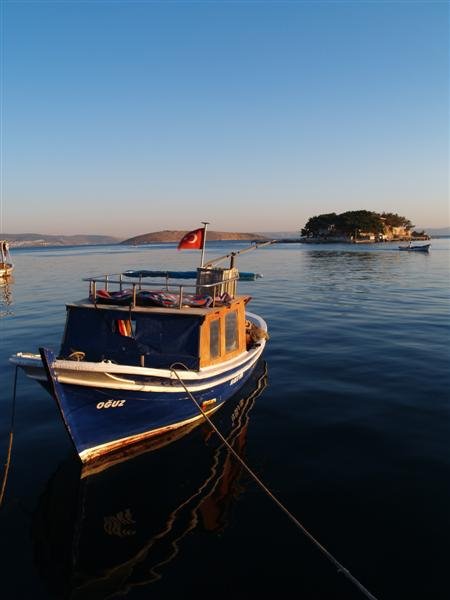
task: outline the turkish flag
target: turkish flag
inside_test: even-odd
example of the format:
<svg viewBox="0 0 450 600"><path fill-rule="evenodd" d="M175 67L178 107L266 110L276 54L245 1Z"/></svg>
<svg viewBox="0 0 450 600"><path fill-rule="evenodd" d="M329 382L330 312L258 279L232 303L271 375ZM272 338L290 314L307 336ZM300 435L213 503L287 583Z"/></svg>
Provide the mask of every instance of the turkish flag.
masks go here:
<svg viewBox="0 0 450 600"><path fill-rule="evenodd" d="M199 228L201 229L194 230L185 234L179 243L177 248L178 250L185 249L200 249L203 247L204 235L204 228Z"/></svg>

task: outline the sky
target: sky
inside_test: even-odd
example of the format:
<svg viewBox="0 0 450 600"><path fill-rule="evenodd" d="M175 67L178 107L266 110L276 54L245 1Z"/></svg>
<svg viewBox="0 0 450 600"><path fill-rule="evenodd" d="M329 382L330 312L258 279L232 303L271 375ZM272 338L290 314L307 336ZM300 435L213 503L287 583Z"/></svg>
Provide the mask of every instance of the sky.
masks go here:
<svg viewBox="0 0 450 600"><path fill-rule="evenodd" d="M449 2L425 1L214 1L2 0L1 5L1 182L0 233L101 234L124 238L153 231L196 228L208 220L210 230L246 232L299 231L312 215L361 209L394 212L410 219L418 228L449 226Z"/></svg>

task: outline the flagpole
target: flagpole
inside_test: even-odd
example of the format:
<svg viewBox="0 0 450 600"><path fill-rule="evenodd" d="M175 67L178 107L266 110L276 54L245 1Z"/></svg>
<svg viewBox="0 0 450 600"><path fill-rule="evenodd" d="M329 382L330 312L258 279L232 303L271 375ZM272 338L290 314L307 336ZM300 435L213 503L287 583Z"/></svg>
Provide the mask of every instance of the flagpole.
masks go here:
<svg viewBox="0 0 450 600"><path fill-rule="evenodd" d="M202 247L201 259L200 268L202 268L204 263L205 248L206 242L206 237L207 225L210 223L208 222L202 222L202 223L204 226L203 242Z"/></svg>

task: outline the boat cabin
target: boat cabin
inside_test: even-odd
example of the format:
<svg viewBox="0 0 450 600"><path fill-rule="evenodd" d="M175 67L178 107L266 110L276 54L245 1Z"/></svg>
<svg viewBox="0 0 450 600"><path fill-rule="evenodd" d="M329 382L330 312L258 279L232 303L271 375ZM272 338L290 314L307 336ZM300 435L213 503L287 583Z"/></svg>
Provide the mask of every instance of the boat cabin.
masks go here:
<svg viewBox="0 0 450 600"><path fill-rule="evenodd" d="M217 281L217 273L213 274L214 281L210 283L202 268L201 276L197 277L194 294L185 292L186 285L171 285L166 280L162 289L160 284L144 284L141 280L124 289L124 278L89 278L90 292L88 300L67 305L67 320L60 351L60 358L73 359L83 359L94 362L107 361L150 368L168 369L176 363L181 363L192 371L232 359L246 350L248 341L246 334L246 305L250 297L236 295L236 283L239 273L226 274L226 282L222 277ZM120 288L115 292L110 290L114 283ZM101 289L97 289L100 282L104 285Z"/></svg>

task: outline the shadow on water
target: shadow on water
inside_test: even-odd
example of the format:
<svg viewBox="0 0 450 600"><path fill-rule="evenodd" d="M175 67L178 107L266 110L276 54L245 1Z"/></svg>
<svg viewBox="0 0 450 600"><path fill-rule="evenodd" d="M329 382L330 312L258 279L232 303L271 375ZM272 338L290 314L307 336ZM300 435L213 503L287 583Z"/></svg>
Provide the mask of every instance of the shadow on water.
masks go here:
<svg viewBox="0 0 450 600"><path fill-rule="evenodd" d="M178 439L164 438L135 446L128 453L112 455L104 462L82 467L75 456L61 464L48 482L33 517L32 533L35 565L50 594L59 598L80 598L101 599L127 595L133 588L147 586L167 577L176 558L183 561L183 546L191 533L220 534L229 525L231 511L244 487L239 483L243 468L205 422L193 430L179 432ZM267 386L267 370L265 362L261 361L250 379L233 401L228 402L214 417L215 424L239 456L245 455L246 438L250 414L256 399ZM187 551L185 560L193 560Z"/></svg>
<svg viewBox="0 0 450 600"><path fill-rule="evenodd" d="M312 258L325 258L329 259L334 258L343 258L354 259L358 261L370 259L377 259L377 255L373 252L363 251L358 252L345 250L312 250L307 255Z"/></svg>

